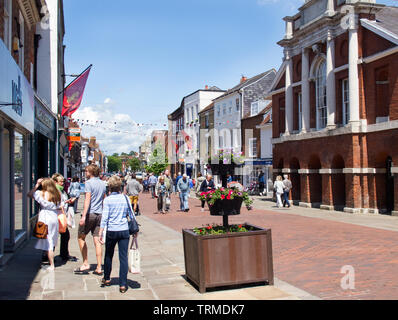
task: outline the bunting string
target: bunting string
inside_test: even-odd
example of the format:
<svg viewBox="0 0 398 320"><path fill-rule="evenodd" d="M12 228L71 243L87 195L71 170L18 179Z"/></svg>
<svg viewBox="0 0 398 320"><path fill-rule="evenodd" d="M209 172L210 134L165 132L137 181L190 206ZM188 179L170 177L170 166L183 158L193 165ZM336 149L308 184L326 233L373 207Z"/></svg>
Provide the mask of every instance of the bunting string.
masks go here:
<svg viewBox="0 0 398 320"><path fill-rule="evenodd" d="M74 119L71 121L74 121L80 124L87 124L94 125L92 124L101 125L129 125L135 127L168 127L168 123L138 123L129 121L125 121L121 122L99 120L81 119Z"/></svg>

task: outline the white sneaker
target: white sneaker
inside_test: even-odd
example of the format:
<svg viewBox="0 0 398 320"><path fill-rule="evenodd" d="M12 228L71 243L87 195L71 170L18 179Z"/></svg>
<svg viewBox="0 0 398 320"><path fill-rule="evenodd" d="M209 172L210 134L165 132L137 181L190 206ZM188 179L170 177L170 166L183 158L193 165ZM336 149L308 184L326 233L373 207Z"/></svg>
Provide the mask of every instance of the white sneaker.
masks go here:
<svg viewBox="0 0 398 320"><path fill-rule="evenodd" d="M201 212L205 212L205 208L204 210L202 207Z"/></svg>

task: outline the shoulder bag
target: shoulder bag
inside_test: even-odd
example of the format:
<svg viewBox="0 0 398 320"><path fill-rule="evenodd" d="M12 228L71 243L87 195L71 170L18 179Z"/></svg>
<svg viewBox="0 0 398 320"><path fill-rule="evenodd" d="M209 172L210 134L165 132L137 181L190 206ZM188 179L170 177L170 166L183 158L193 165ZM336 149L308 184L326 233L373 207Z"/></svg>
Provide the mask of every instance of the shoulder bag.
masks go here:
<svg viewBox="0 0 398 320"><path fill-rule="evenodd" d="M128 208L132 216L131 217L128 213L127 215L127 219L128 221L129 231L130 235L134 235L139 232L139 225L136 220L134 216L135 216L131 207L131 203L130 205L129 200L127 197L128 196L124 196L126 200Z"/></svg>
<svg viewBox="0 0 398 320"><path fill-rule="evenodd" d="M38 221L35 226L33 233L33 236L39 239L47 239L48 231L48 225L42 222Z"/></svg>

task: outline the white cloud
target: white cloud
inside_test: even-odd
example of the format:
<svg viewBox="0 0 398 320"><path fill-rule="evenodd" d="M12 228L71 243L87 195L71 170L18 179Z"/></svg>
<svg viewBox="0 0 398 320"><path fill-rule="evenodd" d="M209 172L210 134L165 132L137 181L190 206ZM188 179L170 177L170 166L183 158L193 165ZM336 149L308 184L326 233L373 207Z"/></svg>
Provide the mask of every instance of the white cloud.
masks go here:
<svg viewBox="0 0 398 320"><path fill-rule="evenodd" d="M143 143L153 130L158 129L154 127L139 127L136 122L132 119L130 115L121 113L115 113L109 105L104 103L104 104L93 107L86 107L79 109L73 117L73 119L79 120L79 124L83 119L85 124L81 125L83 138L84 137L88 138L94 136L96 137L102 151L109 155L123 152L128 153L131 151L138 151L139 146Z"/></svg>
<svg viewBox="0 0 398 320"><path fill-rule="evenodd" d="M104 104L112 104L115 102L110 98L106 98L104 102Z"/></svg>

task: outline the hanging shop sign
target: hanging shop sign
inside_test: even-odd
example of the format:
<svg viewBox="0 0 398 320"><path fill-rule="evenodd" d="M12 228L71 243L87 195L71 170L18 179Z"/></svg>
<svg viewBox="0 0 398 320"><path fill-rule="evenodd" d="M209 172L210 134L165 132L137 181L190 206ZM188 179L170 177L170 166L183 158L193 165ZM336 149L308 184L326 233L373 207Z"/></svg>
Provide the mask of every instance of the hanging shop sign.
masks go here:
<svg viewBox="0 0 398 320"><path fill-rule="evenodd" d="M55 141L56 134L55 130L56 124L56 120L55 116L50 113L43 105L41 101L35 97L35 130L45 136L52 141Z"/></svg>
<svg viewBox="0 0 398 320"><path fill-rule="evenodd" d="M71 142L80 142L81 140L81 129L79 128L69 128L68 139Z"/></svg>
<svg viewBox="0 0 398 320"><path fill-rule="evenodd" d="M0 110L17 123L32 133L34 133L34 93L30 84L6 47L3 41L0 40L0 68L1 72L0 83L0 103L6 105L1 107Z"/></svg>

